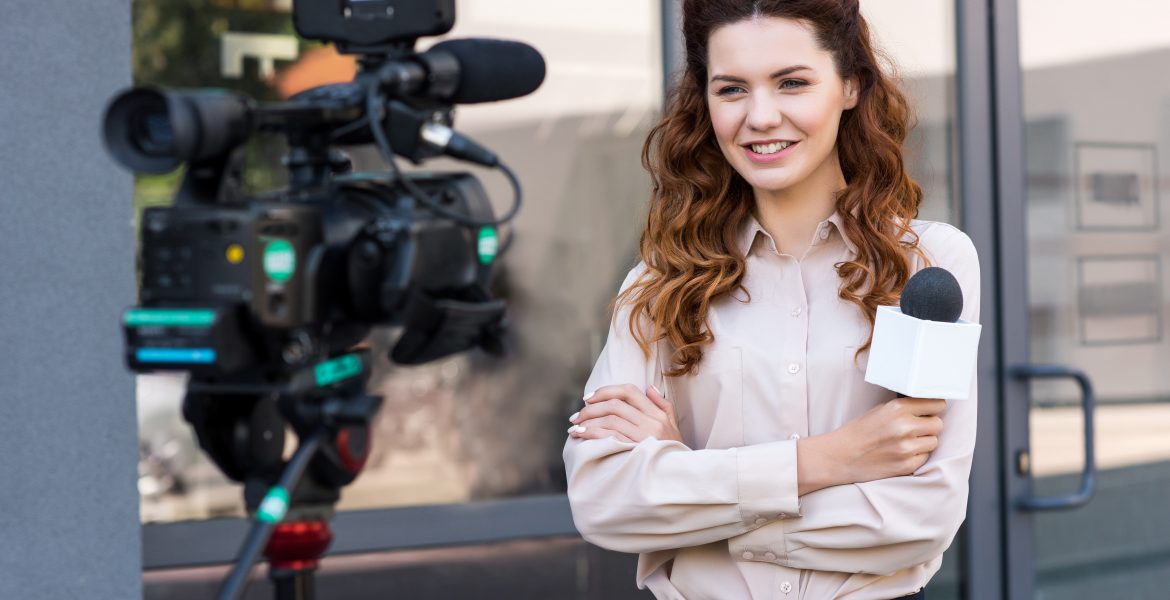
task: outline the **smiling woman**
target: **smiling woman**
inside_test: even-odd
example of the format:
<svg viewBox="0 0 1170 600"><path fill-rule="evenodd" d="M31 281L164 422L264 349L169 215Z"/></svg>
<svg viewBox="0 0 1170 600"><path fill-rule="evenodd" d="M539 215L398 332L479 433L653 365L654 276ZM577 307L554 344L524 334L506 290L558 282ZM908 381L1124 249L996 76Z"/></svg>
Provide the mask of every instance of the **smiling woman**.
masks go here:
<svg viewBox="0 0 1170 600"><path fill-rule="evenodd" d="M973 245L964 233L944 223L916 220L924 194L905 169L902 151L910 120L907 99L883 70L857 2L834 0L685 0L683 6L686 65L661 122L649 134L642 158L654 181L639 263L623 283L606 346L585 386L585 407L573 416L564 452L574 522L586 539L604 547L641 554L636 582L661 598L887 599L922 594L964 518L977 403L903 397L863 381L876 308L895 304L909 277L928 264L954 273L964 292L964 320L978 322L979 268Z"/></svg>

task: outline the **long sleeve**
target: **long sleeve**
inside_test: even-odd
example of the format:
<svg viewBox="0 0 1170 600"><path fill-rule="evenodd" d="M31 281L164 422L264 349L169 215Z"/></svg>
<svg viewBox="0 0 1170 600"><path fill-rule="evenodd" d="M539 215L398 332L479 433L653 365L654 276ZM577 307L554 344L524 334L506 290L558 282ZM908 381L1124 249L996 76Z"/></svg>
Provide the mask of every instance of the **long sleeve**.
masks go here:
<svg viewBox="0 0 1170 600"><path fill-rule="evenodd" d="M801 517L777 520L728 542L733 555L745 552L776 557L773 562L792 568L885 575L937 558L947 549L965 517L968 490L968 480L975 442L977 399L974 380L968 400L950 401L943 416L944 426L939 438L939 446L916 474L857 484L837 486L807 494L800 499ZM965 293L962 320L978 323L980 291L978 257L968 237L949 225L938 224L922 242L934 265L950 270Z"/></svg>
<svg viewBox="0 0 1170 600"><path fill-rule="evenodd" d="M569 438L563 452L568 482L568 495L576 527L585 539L602 547L625 552L649 552L704 544L740 535L784 515L797 513L795 441L785 441L740 448L692 450L681 443L650 438L634 445L611 438L585 441ZM629 308L619 308L614 315L606 344L585 387L588 392L612 384L633 384L642 389L662 380L657 371L657 356L645 357L628 330ZM621 289L631 285L643 269L639 266L630 272Z"/></svg>

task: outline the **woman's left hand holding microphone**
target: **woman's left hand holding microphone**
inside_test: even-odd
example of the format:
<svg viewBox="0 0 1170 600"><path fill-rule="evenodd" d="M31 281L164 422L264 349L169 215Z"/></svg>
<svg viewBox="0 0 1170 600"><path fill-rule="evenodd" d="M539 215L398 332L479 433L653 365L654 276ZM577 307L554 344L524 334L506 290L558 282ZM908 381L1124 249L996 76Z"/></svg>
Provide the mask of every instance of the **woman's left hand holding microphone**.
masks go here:
<svg viewBox="0 0 1170 600"><path fill-rule="evenodd" d="M572 437L580 439L598 439L612 436L620 441L636 443L650 437L662 440L683 441L678 425L673 404L656 387L651 386L644 393L634 384L603 386L585 397L586 407L569 418L573 424L568 431Z"/></svg>

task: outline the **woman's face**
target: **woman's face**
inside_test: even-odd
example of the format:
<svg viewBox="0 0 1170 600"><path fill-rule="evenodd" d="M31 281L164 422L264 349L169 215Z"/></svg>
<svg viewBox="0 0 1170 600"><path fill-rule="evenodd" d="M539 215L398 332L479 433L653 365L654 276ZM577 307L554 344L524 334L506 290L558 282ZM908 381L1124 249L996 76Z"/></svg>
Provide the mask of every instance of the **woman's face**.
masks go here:
<svg viewBox="0 0 1170 600"><path fill-rule="evenodd" d="M836 140L842 112L856 105L855 86L842 80L837 74L831 53L819 47L812 30L801 22L788 19L763 17L733 23L714 30L710 36L708 50L708 107L715 135L725 157L757 192L775 192L792 188L816 175L834 177L828 184L834 186L841 173L836 153Z"/></svg>

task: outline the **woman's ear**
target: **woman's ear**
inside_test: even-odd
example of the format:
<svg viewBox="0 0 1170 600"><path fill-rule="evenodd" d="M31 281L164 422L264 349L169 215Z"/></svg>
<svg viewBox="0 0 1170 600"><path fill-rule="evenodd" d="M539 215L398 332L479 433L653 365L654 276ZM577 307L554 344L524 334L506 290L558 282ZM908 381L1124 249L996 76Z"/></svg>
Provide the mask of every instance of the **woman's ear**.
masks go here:
<svg viewBox="0 0 1170 600"><path fill-rule="evenodd" d="M848 110L856 107L858 103L859 89L859 83L856 76L852 76L844 80L845 105L844 109Z"/></svg>

